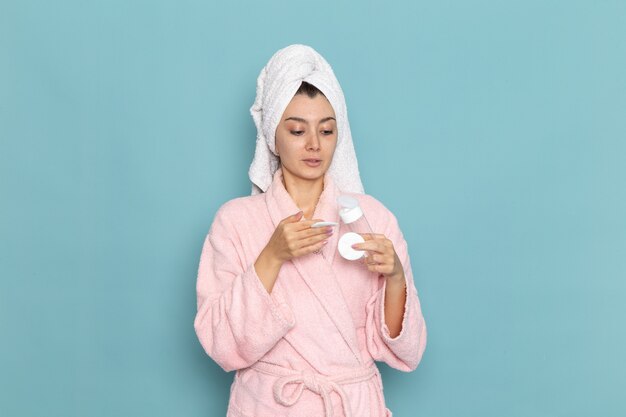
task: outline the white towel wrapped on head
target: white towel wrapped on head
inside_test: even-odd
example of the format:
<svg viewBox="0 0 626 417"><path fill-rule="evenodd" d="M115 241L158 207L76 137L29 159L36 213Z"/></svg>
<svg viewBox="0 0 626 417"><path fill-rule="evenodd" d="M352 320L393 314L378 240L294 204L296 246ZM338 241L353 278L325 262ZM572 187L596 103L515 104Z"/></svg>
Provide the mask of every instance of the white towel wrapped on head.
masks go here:
<svg viewBox="0 0 626 417"><path fill-rule="evenodd" d="M364 192L359 173L357 160L352 140L344 95L332 69L325 59L310 46L294 44L277 51L261 71L257 81L256 99L250 110L257 129L257 134L255 154L249 169L249 176L252 183L252 195L266 191L271 183L275 172L279 167L279 161L275 149L275 133L281 116L303 81L313 85L325 95L334 109L337 122L337 143L332 162L328 171L337 185L342 191L360 193Z"/></svg>

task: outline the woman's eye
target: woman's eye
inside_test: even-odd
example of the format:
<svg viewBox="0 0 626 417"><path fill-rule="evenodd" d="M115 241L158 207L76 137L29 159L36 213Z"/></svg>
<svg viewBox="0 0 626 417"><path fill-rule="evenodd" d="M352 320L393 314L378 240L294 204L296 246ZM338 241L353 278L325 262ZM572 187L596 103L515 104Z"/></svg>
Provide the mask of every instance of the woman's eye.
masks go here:
<svg viewBox="0 0 626 417"><path fill-rule="evenodd" d="M291 131L290 133L294 135L297 135L298 136L302 134L304 132L302 131Z"/></svg>
<svg viewBox="0 0 626 417"><path fill-rule="evenodd" d="M322 130L323 134L327 135L331 135L333 134L333 130L323 130L323 132Z"/></svg>

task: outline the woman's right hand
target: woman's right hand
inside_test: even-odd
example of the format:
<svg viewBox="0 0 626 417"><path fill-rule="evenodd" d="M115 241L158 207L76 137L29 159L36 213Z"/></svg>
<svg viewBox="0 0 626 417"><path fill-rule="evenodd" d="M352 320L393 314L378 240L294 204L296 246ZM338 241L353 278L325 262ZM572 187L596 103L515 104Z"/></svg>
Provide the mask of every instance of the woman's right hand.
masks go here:
<svg viewBox="0 0 626 417"><path fill-rule="evenodd" d="M305 255L318 250L324 246L333 232L333 227L329 226L312 228L311 225L323 220L316 219L300 221L304 212L301 211L284 219L279 223L265 248L265 250L281 264L293 258Z"/></svg>

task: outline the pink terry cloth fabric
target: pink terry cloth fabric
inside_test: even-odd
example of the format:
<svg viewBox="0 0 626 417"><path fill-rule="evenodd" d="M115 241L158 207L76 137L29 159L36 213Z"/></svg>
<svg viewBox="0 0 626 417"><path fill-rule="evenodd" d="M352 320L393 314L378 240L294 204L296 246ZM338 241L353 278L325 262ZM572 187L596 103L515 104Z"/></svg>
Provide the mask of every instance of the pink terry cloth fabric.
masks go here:
<svg viewBox="0 0 626 417"><path fill-rule="evenodd" d="M227 417L321 417L383 417L392 415L385 404L381 377L374 361L381 361L398 370L408 372L416 369L424 353L427 339L426 327L413 277L407 245L396 218L381 202L368 194L346 193L357 198L374 232L384 234L393 244L405 271L407 293L401 333L392 339L384 320L385 278L358 262L345 260L337 251L337 239L348 230L342 223L319 254L313 253L295 258L283 264L271 293L267 292L255 270L254 263L281 220L300 211L282 183L282 170L278 168L266 193L232 199L219 208L204 242L197 277L197 314L194 321L196 334L206 353L225 371L237 370L230 390ZM336 198L341 192L326 172L323 190L312 218L340 222Z"/></svg>

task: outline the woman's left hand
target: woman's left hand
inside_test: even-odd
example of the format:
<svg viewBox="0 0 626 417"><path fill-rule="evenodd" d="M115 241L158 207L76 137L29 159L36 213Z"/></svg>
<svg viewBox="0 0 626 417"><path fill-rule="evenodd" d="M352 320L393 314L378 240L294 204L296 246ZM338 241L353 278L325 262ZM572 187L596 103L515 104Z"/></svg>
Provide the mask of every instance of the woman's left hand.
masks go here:
<svg viewBox="0 0 626 417"><path fill-rule="evenodd" d="M361 258L371 272L377 272L389 279L400 280L404 281L404 272L403 267L393 245L392 241L382 234L360 234L366 242L353 244L351 247L357 250L366 250L368 256Z"/></svg>

